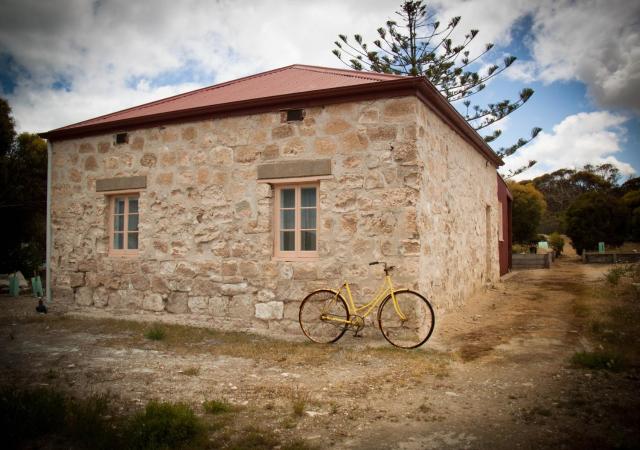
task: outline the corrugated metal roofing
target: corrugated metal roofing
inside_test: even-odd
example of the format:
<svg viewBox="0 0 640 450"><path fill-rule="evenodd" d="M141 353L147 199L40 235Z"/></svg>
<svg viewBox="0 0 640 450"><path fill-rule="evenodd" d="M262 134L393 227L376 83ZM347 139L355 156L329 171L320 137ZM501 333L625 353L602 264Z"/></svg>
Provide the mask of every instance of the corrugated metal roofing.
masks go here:
<svg viewBox="0 0 640 450"><path fill-rule="evenodd" d="M60 128L54 131L72 129L154 115L187 110L203 107L263 98L328 89L353 86L407 78L402 76L337 69L303 65L293 65L215 85L120 111Z"/></svg>

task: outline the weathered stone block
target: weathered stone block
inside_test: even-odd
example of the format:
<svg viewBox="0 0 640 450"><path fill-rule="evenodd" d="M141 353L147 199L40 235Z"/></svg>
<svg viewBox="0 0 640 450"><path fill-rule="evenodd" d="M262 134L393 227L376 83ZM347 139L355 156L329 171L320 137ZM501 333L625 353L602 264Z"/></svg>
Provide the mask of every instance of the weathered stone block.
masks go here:
<svg viewBox="0 0 640 450"><path fill-rule="evenodd" d="M293 127L289 124L283 124L285 125L278 126L272 129L271 136L272 134L272 139L281 139L293 136L294 135L294 131Z"/></svg>
<svg viewBox="0 0 640 450"><path fill-rule="evenodd" d="M164 310L165 306L163 298L160 294L149 292L144 295L143 304L143 309L153 311L159 312Z"/></svg>
<svg viewBox="0 0 640 450"><path fill-rule="evenodd" d="M278 320L283 318L284 306L283 302L275 301L264 303L259 303L255 305L255 317L259 319L266 320L270 320L274 319Z"/></svg>
<svg viewBox="0 0 640 450"><path fill-rule="evenodd" d="M176 313L180 314L189 312L188 301L188 297L187 293L183 292L172 292L169 296L166 305L166 310L171 313Z"/></svg>
<svg viewBox="0 0 640 450"><path fill-rule="evenodd" d="M139 151L143 150L145 142L143 137L141 136L135 136L131 144L131 149L134 150Z"/></svg>
<svg viewBox="0 0 640 450"><path fill-rule="evenodd" d="M108 291L106 288L102 287L97 287L99 288L94 289L93 296L93 305L97 307L103 307L107 306L108 302Z"/></svg>
<svg viewBox="0 0 640 450"><path fill-rule="evenodd" d="M230 297L220 296L209 297L208 306L209 304L208 313L215 317L227 317L230 301Z"/></svg>
<svg viewBox="0 0 640 450"><path fill-rule="evenodd" d="M325 133L330 135L339 134L349 130L352 128L352 124L344 119L336 118L334 119L330 119L326 124L323 129Z"/></svg>
<svg viewBox="0 0 640 450"><path fill-rule="evenodd" d="M73 272L69 274L69 286L73 288L80 287L85 285L85 273L83 272Z"/></svg>
<svg viewBox="0 0 640 450"><path fill-rule="evenodd" d="M229 302L228 311L229 317L236 318L243 318L248 319L254 315L254 296L250 294L234 295Z"/></svg>
<svg viewBox="0 0 640 450"><path fill-rule="evenodd" d="M75 290L75 303L81 306L89 306L93 304L93 289L89 287L80 287Z"/></svg>
<svg viewBox="0 0 640 450"><path fill-rule="evenodd" d="M188 302L188 306L191 313L198 314L204 314L208 313L209 307L208 297L202 296L197 296L195 297L189 297Z"/></svg>

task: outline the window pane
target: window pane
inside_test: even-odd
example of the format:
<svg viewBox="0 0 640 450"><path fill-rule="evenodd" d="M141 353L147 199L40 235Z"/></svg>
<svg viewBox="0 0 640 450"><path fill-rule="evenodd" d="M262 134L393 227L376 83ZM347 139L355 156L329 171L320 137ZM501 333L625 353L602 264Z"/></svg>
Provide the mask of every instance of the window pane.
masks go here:
<svg viewBox="0 0 640 450"><path fill-rule="evenodd" d="M295 189L285 189L281 190L281 208L294 208L295 206Z"/></svg>
<svg viewBox="0 0 640 450"><path fill-rule="evenodd" d="M135 198L129 198L129 213L138 213L138 199L137 197Z"/></svg>
<svg viewBox="0 0 640 450"><path fill-rule="evenodd" d="M115 202L115 209L114 213L117 214L124 214L124 211L125 203L123 198L116 198L114 204Z"/></svg>
<svg viewBox="0 0 640 450"><path fill-rule="evenodd" d="M138 233L128 233L127 240L127 249L137 249L138 247Z"/></svg>
<svg viewBox="0 0 640 450"><path fill-rule="evenodd" d="M122 215L117 215L115 216L114 217L114 231L118 232L124 230L124 216Z"/></svg>
<svg viewBox="0 0 640 450"><path fill-rule="evenodd" d="M138 231L138 223L139 215L137 214L130 214L128 217L128 231Z"/></svg>
<svg viewBox="0 0 640 450"><path fill-rule="evenodd" d="M301 250L306 251L316 251L316 231L301 231Z"/></svg>
<svg viewBox="0 0 640 450"><path fill-rule="evenodd" d="M281 210L280 225L280 230L291 230L295 228L295 210Z"/></svg>
<svg viewBox="0 0 640 450"><path fill-rule="evenodd" d="M295 231L281 231L280 234L280 251L295 251Z"/></svg>
<svg viewBox="0 0 640 450"><path fill-rule="evenodd" d="M123 233L115 233L113 239L114 239L113 246L114 249L123 249Z"/></svg>
<svg viewBox="0 0 640 450"><path fill-rule="evenodd" d="M310 208L308 209L301 209L301 229L316 229L316 208Z"/></svg>
<svg viewBox="0 0 640 450"><path fill-rule="evenodd" d="M311 188L301 188L301 207L316 207L316 188L315 187Z"/></svg>

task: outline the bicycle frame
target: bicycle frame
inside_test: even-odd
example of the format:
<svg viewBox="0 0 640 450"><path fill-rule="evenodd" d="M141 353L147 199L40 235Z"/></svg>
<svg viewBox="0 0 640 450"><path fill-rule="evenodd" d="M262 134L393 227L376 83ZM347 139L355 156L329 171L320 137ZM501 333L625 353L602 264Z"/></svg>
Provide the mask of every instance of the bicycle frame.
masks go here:
<svg viewBox="0 0 640 450"><path fill-rule="evenodd" d="M347 295L347 305L350 316L354 315L363 317L367 317L388 295L391 295L395 311L397 313L401 320L406 320L406 316L402 312L395 297L395 293L390 275L386 274L385 279L382 285L378 290L373 299L367 303L358 307L354 302L348 282L346 280L337 291L333 290L336 300L340 294L344 288ZM347 320L334 317L329 317L325 316L325 319L337 322L340 322L350 324L352 320Z"/></svg>

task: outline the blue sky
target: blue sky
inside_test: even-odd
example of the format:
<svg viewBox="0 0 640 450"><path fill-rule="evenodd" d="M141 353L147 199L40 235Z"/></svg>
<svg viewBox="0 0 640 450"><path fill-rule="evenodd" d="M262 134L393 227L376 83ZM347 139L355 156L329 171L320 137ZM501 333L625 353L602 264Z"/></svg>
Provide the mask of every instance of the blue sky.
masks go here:
<svg viewBox="0 0 640 450"><path fill-rule="evenodd" d="M10 102L20 131L42 131L189 90L294 63L343 67L330 51L338 33L362 33L368 42L376 37L375 30L394 14L401 0L299 2L292 0L185 1L67 0L5 0L0 3L0 94ZM460 35L473 28L481 30L470 50L479 50L486 41L497 45L480 63L481 68L511 53L520 59L475 99L480 104L515 98L524 86L537 91L525 106L498 124L504 134L493 147L509 146L519 138L528 136L534 125L544 129L538 138L507 160L506 172L534 158L540 162L520 178L528 178L560 168L612 162L628 177L640 170L640 2L621 0L511 0L436 0L429 2L443 22L454 16L463 16L458 28Z"/></svg>

